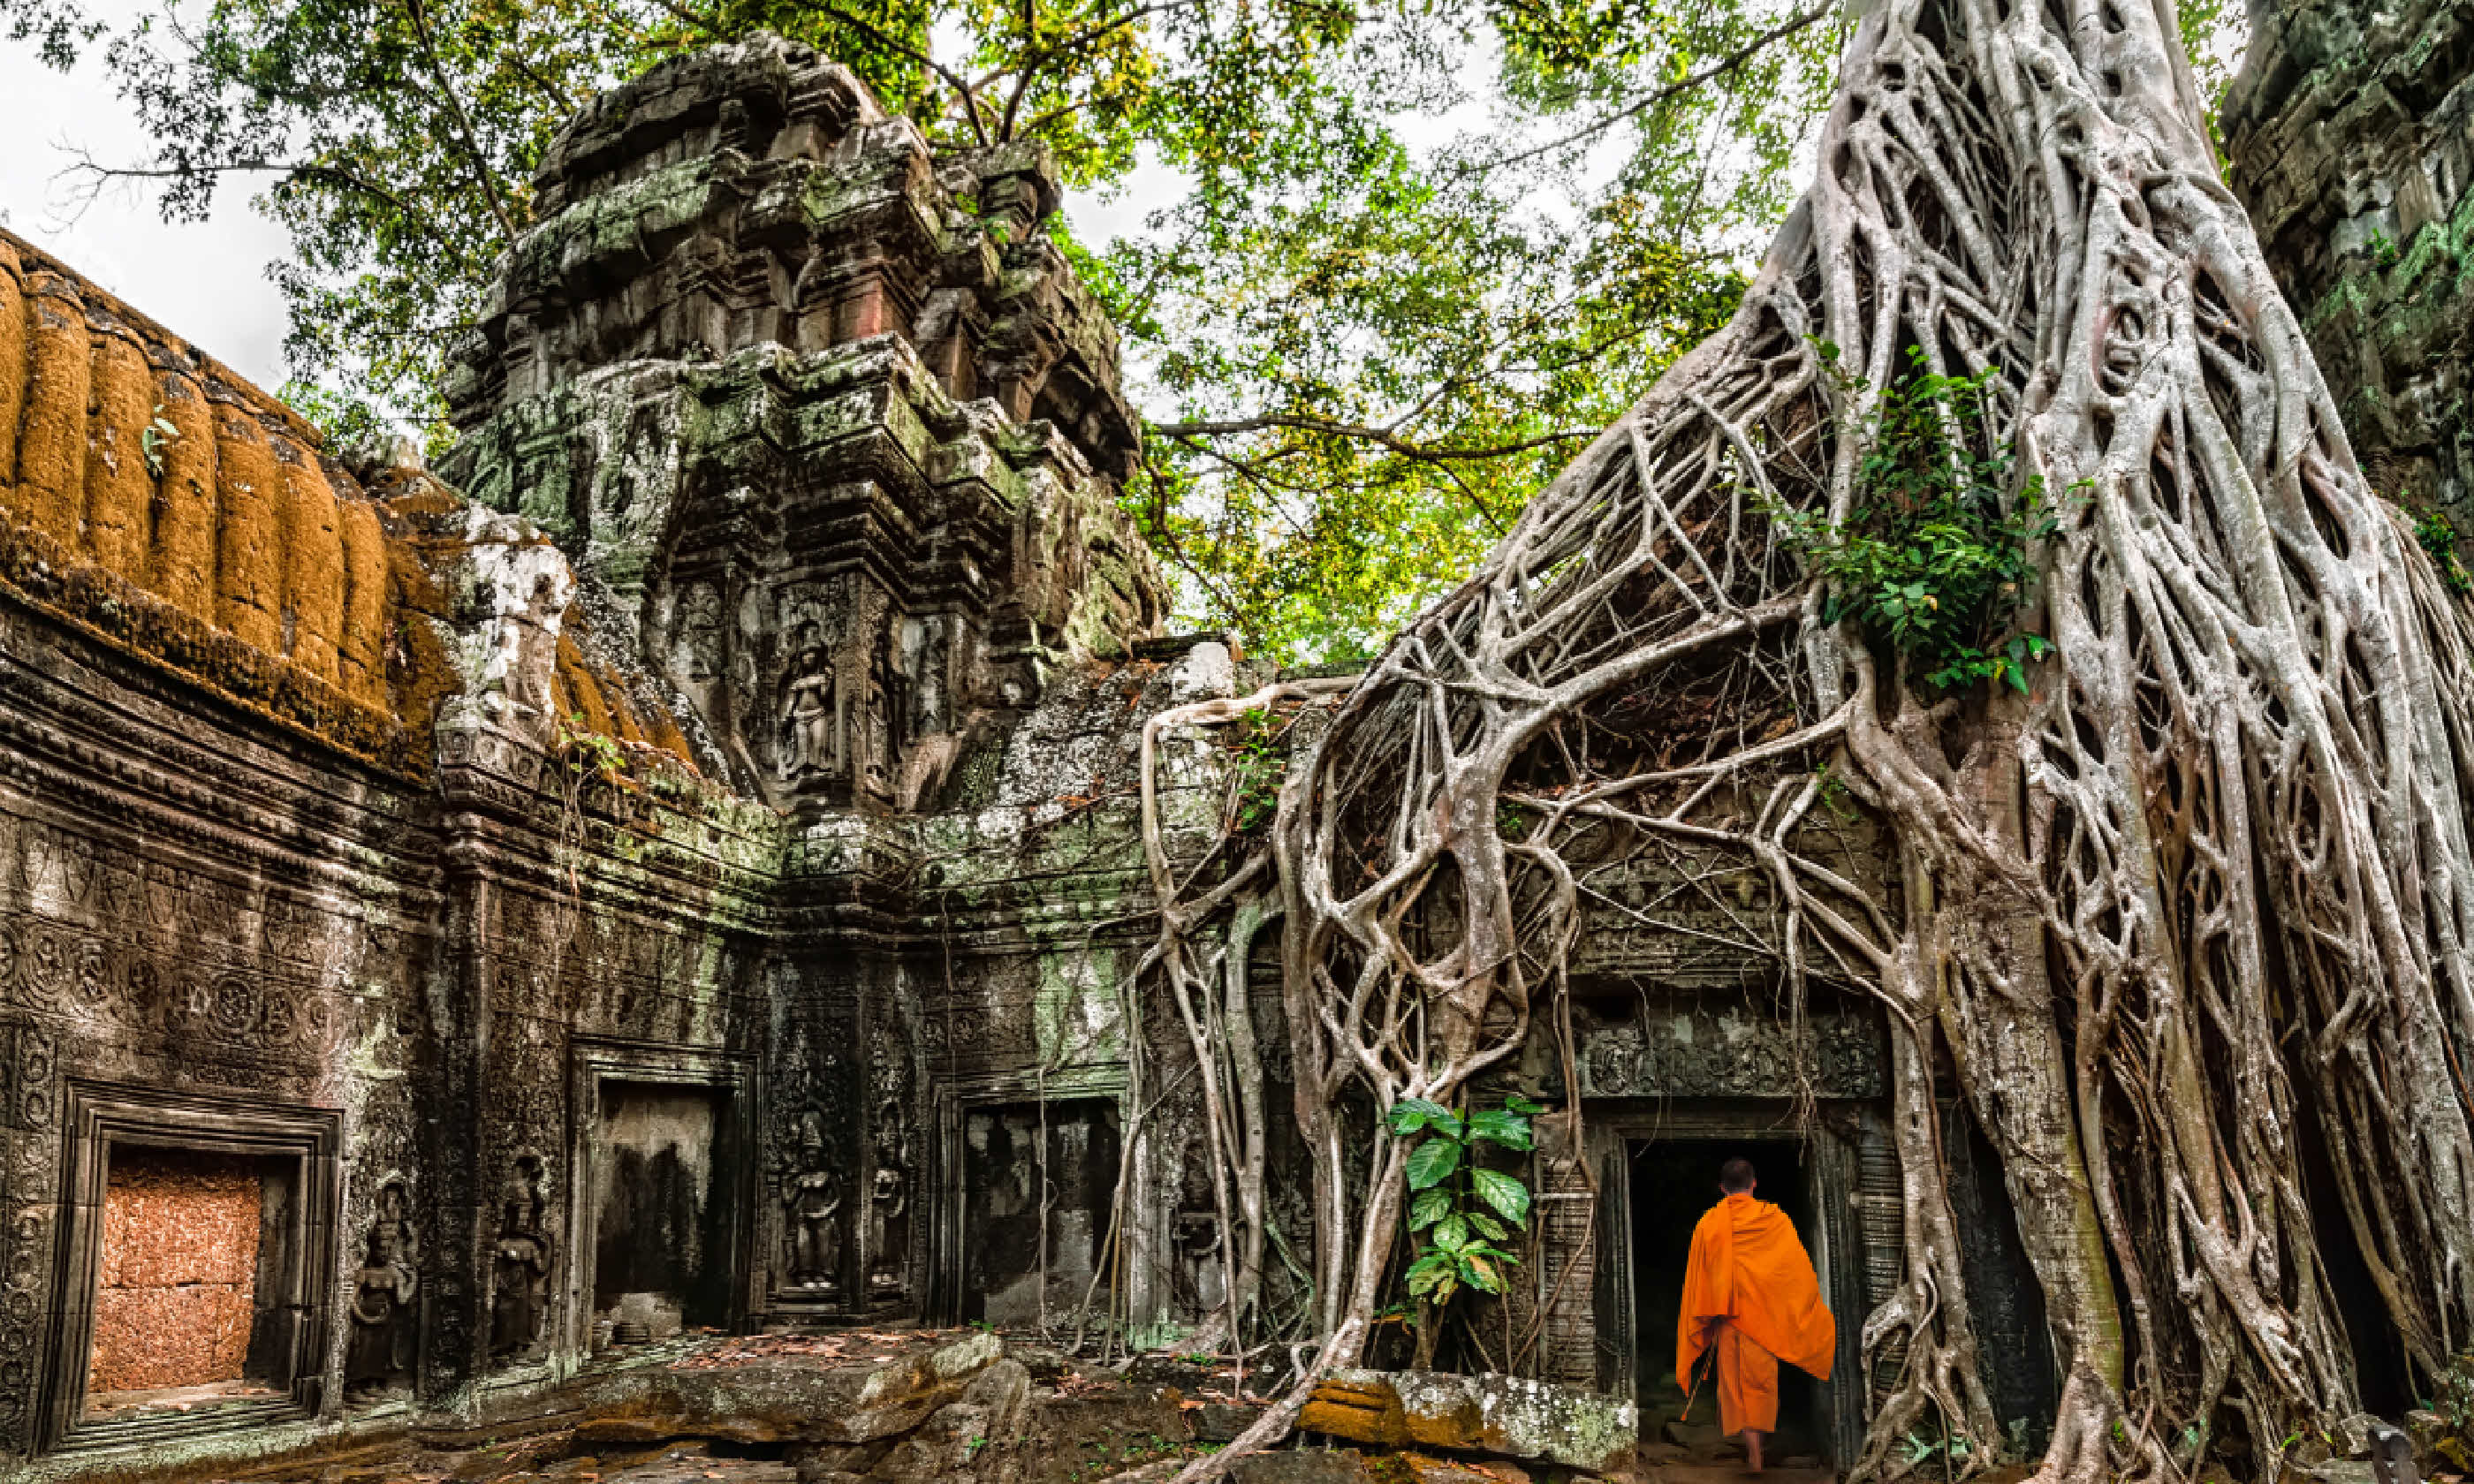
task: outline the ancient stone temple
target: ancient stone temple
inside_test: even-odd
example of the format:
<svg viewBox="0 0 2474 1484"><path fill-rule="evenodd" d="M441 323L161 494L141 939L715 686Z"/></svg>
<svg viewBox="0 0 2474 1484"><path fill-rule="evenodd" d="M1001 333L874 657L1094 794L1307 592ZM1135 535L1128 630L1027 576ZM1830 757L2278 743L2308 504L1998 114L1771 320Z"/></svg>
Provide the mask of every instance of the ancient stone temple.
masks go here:
<svg viewBox="0 0 2474 1484"><path fill-rule="evenodd" d="M1064 1331L1096 1291L1111 1331L1139 1349L1195 1332L1225 1298L1189 1040L1135 969L1153 931L1135 786L1145 719L1270 680L1216 637L1163 637L1163 583L1116 501L1140 449L1110 327L1044 230L1058 188L1034 149L948 163L825 58L764 38L667 64L585 109L541 164L538 210L446 388L460 437L441 466L331 449L288 408L41 251L0 233L0 1464L71 1478L173 1462L211 1468L422 1424L484 1429L574 1407L579 1386L681 1336L969 1325ZM1721 1150L1751 1149L1811 1237L1844 1337L1841 1379L1788 1398L1815 1449L1849 1458L1868 1406L1854 1350L1862 1313L1896 1280L1902 1209L1883 1121L1886 1039L1871 1006L1820 990L1799 1021L1735 922L1763 912L1758 884L1674 877L1600 881L1573 1026L1582 1107L1546 1117L1538 1249L1515 1305L1538 1321L1540 1373L1646 1399L1671 1381L1673 1278ZM1981 1329L2026 1363L2002 1368L2004 1418L2043 1415L2042 1327L1988 1156L1968 1222ZM1171 731L1160 753L1170 856L1193 859L1221 827L1225 753L1208 734ZM1263 934L1249 960L1272 1109L1288 1107L1274 942ZM1302 1148L1272 1118L1274 1216L1304 1241ZM1505 1084L1561 1105L1567 1071L1544 1032ZM1703 934L1638 928L1639 907L1707 898ZM1963 1163L1982 1141L1953 1106L1944 1135Z"/></svg>
<svg viewBox="0 0 2474 1484"><path fill-rule="evenodd" d="M2474 8L2445 0L2376 7L2354 0L2294 0L2254 7L2251 44L2221 112L2232 183L2248 208L2279 285L2297 310L2373 489L2412 508L2446 510L2461 532L2474 528L2474 422L2469 422L2467 369L2474 352L2474 282L2466 273L2474 223Z"/></svg>

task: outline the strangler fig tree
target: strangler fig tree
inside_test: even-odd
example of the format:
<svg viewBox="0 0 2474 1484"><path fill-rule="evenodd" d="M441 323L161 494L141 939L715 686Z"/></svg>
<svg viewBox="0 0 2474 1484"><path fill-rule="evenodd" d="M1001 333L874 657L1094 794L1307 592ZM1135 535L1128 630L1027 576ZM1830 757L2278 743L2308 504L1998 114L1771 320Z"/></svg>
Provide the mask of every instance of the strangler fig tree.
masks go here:
<svg viewBox="0 0 2474 1484"><path fill-rule="evenodd" d="M2285 1443L2357 1408L2356 1347L2401 1338L2418 1373L2438 1373L2474 1327L2474 1144L2464 1069L2474 1027L2474 870L2464 794L2474 783L2474 652L2465 612L2400 514L2366 485L2309 349L2218 166L2168 0L1881 0L1852 37L1811 187L1778 235L1739 311L1541 492L1471 580L1403 630L1350 695L1288 793L1274 832L1300 1110L1308 1125L1349 1086L1449 1106L1557 1010L1594 876L1628 861L1762 884L1759 935L1793 1008L1820 982L1878 998L1892 1027L1893 1121L1907 1216L1903 1281L1860 1325L1868 1377L1884 1389L1859 1472L1901 1472L1908 1434L1946 1440L1968 1471L2001 1457L1935 1132L1935 1072L1945 1065L1996 1149L2065 1376L2042 1478L2191 1477L2210 1455L2269 1479ZM1326 1364L1357 1359L1386 1284L1404 1185L1395 1145L1354 1218L1339 1173L1318 1186ZM2327 1253L2355 1248L2377 1292L2382 1332L2348 1334L2335 1308ZM1953 564L1877 570L1849 556L1867 539L1898 550L1928 524ZM2334 1175L2305 1185L2306 1142ZM1963 602L1963 619L1903 624ZM1960 569L1998 580L1936 588Z"/></svg>

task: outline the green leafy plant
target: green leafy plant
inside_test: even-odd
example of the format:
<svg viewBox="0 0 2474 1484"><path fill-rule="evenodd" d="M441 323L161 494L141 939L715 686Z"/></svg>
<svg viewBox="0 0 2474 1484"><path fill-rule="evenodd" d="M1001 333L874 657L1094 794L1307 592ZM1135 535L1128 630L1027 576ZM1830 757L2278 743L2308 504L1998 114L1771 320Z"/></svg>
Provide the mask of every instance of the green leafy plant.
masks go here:
<svg viewBox="0 0 2474 1484"><path fill-rule="evenodd" d="M1287 757L1284 742L1285 730L1268 709L1256 708L1246 713L1231 732L1227 748L1231 755L1228 823L1233 833L1250 833L1269 825L1277 814L1279 791L1286 775Z"/></svg>
<svg viewBox="0 0 2474 1484"><path fill-rule="evenodd" d="M1411 1295L1440 1308L1466 1287L1493 1295L1504 1291L1505 1267L1520 1260L1506 1246L1527 1224L1534 1199L1524 1181L1477 1162L1483 1145L1526 1153L1535 1146L1531 1118L1543 1107L1515 1094L1498 1109L1462 1115L1427 1099L1404 1098L1395 1104L1386 1119L1393 1137L1417 1140L1406 1160L1406 1179L1412 1194L1408 1220L1419 1249L1404 1277Z"/></svg>
<svg viewBox="0 0 2474 1484"><path fill-rule="evenodd" d="M584 714L579 712L560 721L555 738L556 754L571 778L577 781L595 780L612 783L625 777L626 769L625 757L615 738L592 730Z"/></svg>
<svg viewBox="0 0 2474 1484"><path fill-rule="evenodd" d="M2026 667L2051 652L2050 640L2012 625L2036 578L2028 547L2059 530L2040 474L2017 474L2014 444L1994 443L1987 433L1999 368L1964 377L1934 372L1921 349L1910 347L1910 371L1884 389L1861 431L1853 511L1844 522L1774 505L1769 512L1785 540L1829 586L1825 618L1856 621L1870 641L1900 653L1928 686L1953 691L1984 680L2027 691ZM1824 364L1844 388L1855 382L1836 367L1837 348L1822 342Z"/></svg>
<svg viewBox="0 0 2474 1484"><path fill-rule="evenodd" d="M2461 595L2474 592L2474 577L2457 554L2457 532L2450 517L2437 509L2413 514L2413 530L2418 544L2431 558L2450 590Z"/></svg>
<svg viewBox="0 0 2474 1484"><path fill-rule="evenodd" d="M154 417L140 434L141 450L145 464L152 477L162 478L166 468L164 450L181 436L179 428L165 418L162 403L154 405Z"/></svg>

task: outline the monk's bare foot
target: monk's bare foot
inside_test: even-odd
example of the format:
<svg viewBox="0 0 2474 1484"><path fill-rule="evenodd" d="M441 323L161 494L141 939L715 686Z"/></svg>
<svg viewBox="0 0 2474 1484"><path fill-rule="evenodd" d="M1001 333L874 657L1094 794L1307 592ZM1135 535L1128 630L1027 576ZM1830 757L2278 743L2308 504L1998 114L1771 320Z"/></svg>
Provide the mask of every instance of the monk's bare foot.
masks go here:
<svg viewBox="0 0 2474 1484"><path fill-rule="evenodd" d="M1764 1471L1761 1437L1757 1430L1746 1429L1742 1435L1745 1447L1746 1464L1745 1472L1750 1474L1761 1474Z"/></svg>

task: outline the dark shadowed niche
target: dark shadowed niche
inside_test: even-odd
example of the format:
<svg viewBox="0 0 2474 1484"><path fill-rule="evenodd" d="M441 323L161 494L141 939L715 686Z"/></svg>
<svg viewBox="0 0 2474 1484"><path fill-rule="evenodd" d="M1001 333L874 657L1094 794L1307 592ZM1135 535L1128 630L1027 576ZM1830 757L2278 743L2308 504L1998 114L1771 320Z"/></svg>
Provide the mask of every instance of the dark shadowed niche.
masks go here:
<svg viewBox="0 0 2474 1484"><path fill-rule="evenodd" d="M716 1161L724 1152L726 1095L716 1089L620 1083L605 1085L602 1094L602 1146L596 1205L594 1308L597 1319L644 1325L654 1339L697 1327L721 1328L729 1319L732 1274Z"/></svg>
<svg viewBox="0 0 2474 1484"><path fill-rule="evenodd" d="M1099 1263L1117 1175L1121 1141L1118 1108L1111 1098L1088 1098L975 1107L963 1116L963 1172L966 1205L961 1237L965 1271L962 1319L1003 1325L1037 1324L1079 1306Z"/></svg>

